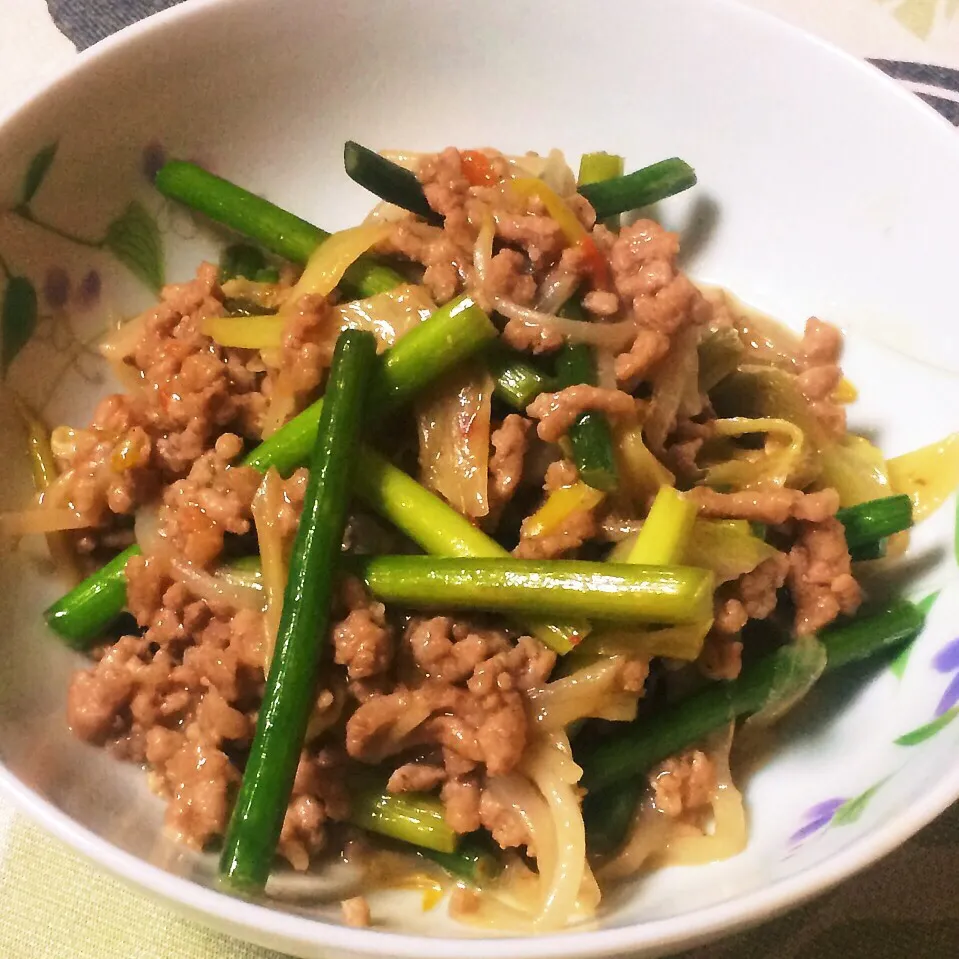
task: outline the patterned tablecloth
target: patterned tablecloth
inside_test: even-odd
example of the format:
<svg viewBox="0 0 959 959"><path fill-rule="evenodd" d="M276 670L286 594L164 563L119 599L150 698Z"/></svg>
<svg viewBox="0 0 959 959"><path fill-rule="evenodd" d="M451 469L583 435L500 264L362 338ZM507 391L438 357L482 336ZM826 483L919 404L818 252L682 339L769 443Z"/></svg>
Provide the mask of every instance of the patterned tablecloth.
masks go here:
<svg viewBox="0 0 959 959"><path fill-rule="evenodd" d="M279 959L283 957L205 930L106 877L0 802L0 958L14 959ZM885 861L822 898L785 917L733 939L686 954L685 959L935 959L959 954L959 805ZM954 124L959 125L959 0L746 0L866 58L914 91ZM0 32L0 112L63 66L80 50L136 20L173 4L177 0L49 0L49 11L40 0L3 0L3 25Z"/></svg>

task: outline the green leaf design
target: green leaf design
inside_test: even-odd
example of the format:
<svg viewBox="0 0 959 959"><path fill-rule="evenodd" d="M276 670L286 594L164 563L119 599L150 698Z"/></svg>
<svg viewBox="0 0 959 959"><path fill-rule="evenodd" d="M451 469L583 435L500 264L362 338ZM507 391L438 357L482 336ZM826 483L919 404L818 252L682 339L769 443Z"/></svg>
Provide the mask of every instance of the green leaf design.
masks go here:
<svg viewBox="0 0 959 959"><path fill-rule="evenodd" d="M10 365L29 340L36 327L38 312L38 301L35 289L29 280L22 276L11 276L5 289L0 317L0 328L2 328L2 352L0 352L0 368L5 376Z"/></svg>
<svg viewBox="0 0 959 959"><path fill-rule="evenodd" d="M921 743L929 739L951 723L959 714L959 707L953 707L938 718L912 731L901 736L895 740L895 744L903 746L913 746Z"/></svg>
<svg viewBox="0 0 959 959"><path fill-rule="evenodd" d="M149 212L137 201L132 201L121 215L109 224L104 244L131 272L157 293L164 284L165 275L162 239L155 220Z"/></svg>
<svg viewBox="0 0 959 959"><path fill-rule="evenodd" d="M838 808L834 816L832 822L833 827L853 824L860 818L872 798L882 785L884 781L874 785L858 796L851 799Z"/></svg>
<svg viewBox="0 0 959 959"><path fill-rule="evenodd" d="M41 186L52 164L58 149L58 143L54 142L40 149L33 157L27 170L24 180L21 201L22 206L28 205Z"/></svg>
<svg viewBox="0 0 959 959"><path fill-rule="evenodd" d="M903 676L913 649L916 641L912 640L906 644L890 665L890 671L900 680ZM915 603L925 617L927 616L939 596L941 591L937 590Z"/></svg>

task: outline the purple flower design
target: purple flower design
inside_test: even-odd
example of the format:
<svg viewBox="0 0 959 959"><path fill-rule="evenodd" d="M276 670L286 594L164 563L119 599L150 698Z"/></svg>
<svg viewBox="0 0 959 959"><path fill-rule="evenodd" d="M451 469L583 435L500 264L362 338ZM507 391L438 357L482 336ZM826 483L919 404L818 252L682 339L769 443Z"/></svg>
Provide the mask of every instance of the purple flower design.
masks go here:
<svg viewBox="0 0 959 959"><path fill-rule="evenodd" d="M819 803L807 810L803 817L804 825L791 835L789 840L790 846L797 846L811 836L827 827L832 821L837 812L848 800L841 797L835 797Z"/></svg>
<svg viewBox="0 0 959 959"><path fill-rule="evenodd" d="M959 670L959 637L949 643L939 651L933 660L933 666L939 673L951 673Z"/></svg>
<svg viewBox="0 0 959 959"><path fill-rule="evenodd" d="M152 184L157 174L166 162L166 149L157 141L152 141L144 147L142 155L142 171L144 175L149 181Z"/></svg>
<svg viewBox="0 0 959 959"><path fill-rule="evenodd" d="M47 270L43 283L44 297L52 309L62 309L66 305L70 292L70 280L65 268L58 266L54 266Z"/></svg>
<svg viewBox="0 0 959 959"><path fill-rule="evenodd" d="M952 679L949 685L945 691L937 706L934 714L937 718L942 716L959 704L959 671Z"/></svg>
<svg viewBox="0 0 959 959"><path fill-rule="evenodd" d="M86 274L81 281L76 292L76 299L78 307L82 310L87 310L97 304L101 296L102 282L100 274L97 270L91 269Z"/></svg>
<svg viewBox="0 0 959 959"><path fill-rule="evenodd" d="M959 638L955 638L937 653L932 662L933 667L937 672L945 674L954 674L950 683L945 691L936 708L934 716L938 718L948 712L959 703Z"/></svg>

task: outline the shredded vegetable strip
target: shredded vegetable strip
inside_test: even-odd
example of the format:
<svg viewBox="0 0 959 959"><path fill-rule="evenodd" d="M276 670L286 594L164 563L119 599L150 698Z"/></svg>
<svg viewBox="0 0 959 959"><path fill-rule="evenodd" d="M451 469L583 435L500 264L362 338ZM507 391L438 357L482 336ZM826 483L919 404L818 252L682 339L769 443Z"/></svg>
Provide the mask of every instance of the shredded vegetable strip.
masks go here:
<svg viewBox="0 0 959 959"><path fill-rule="evenodd" d="M940 441L892 459L888 463L890 481L895 492L909 495L912 501L914 522L919 522L935 511L959 486L959 433L953 433Z"/></svg>
<svg viewBox="0 0 959 959"><path fill-rule="evenodd" d="M21 401L14 396L15 407L22 420L27 432L27 445L35 491L42 497L58 479L58 472L51 444L50 432L42 421ZM80 574L74 552L68 537L63 536L60 532L51 532L46 535L47 543L51 558L57 571L72 585L79 581Z"/></svg>
<svg viewBox="0 0 959 959"><path fill-rule="evenodd" d="M591 510L604 500L605 494L581 482L577 482L572 485L558 488L551 492L542 506L523 522L523 535L532 538L550 535L562 526L570 515L577 512Z"/></svg>
<svg viewBox="0 0 959 959"><path fill-rule="evenodd" d="M626 563L649 565L671 565L681 561L696 518L696 508L683 494L670 487L665 486L660 488L641 530L625 559Z"/></svg>
<svg viewBox="0 0 959 959"><path fill-rule="evenodd" d="M266 640L264 652L264 670L268 671L279 626L287 580L287 550L277 523L277 518L282 499L282 480L275 468L269 468L254 497L252 504L252 512L255 525L261 565L261 581L265 592Z"/></svg>

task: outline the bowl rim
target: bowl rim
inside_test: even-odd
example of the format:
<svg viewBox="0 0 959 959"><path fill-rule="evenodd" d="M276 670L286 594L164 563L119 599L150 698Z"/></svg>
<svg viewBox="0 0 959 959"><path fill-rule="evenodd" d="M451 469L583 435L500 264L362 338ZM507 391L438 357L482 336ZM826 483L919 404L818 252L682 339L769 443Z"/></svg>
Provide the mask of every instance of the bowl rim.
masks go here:
<svg viewBox="0 0 959 959"><path fill-rule="evenodd" d="M589 959L598 955L619 955L639 949L653 949L659 954L716 940L774 917L826 891L889 854L959 799L959 764L916 802L907 807L895 818L853 842L829 858L763 889L689 913L609 929L564 931L540 936L431 937L418 934L354 928L281 911L236 897L166 871L119 848L70 817L15 776L0 759L0 790L21 813L98 867L181 912L234 934L241 929L248 940L268 947L340 949L373 956L419 959L424 955L487 959L491 942L503 956L518 959ZM22 99L0 114L0 140L6 128L70 84L74 78L130 43L228 4L232 0L188 0L125 27L84 50L44 81L29 88ZM739 0L707 0L715 7L725 8L740 18L762 23L766 29L799 38L864 75L915 110L956 155L959 170L959 134L935 109L867 62L831 42Z"/></svg>

